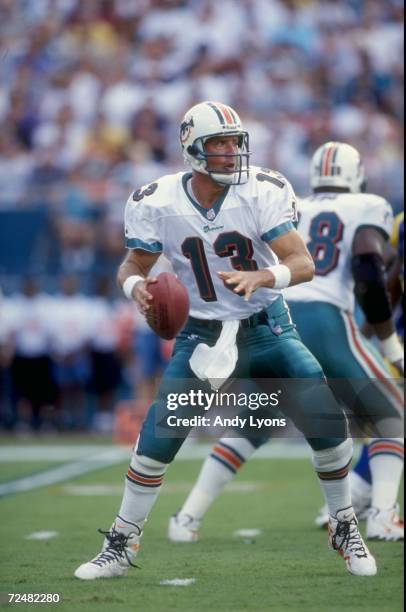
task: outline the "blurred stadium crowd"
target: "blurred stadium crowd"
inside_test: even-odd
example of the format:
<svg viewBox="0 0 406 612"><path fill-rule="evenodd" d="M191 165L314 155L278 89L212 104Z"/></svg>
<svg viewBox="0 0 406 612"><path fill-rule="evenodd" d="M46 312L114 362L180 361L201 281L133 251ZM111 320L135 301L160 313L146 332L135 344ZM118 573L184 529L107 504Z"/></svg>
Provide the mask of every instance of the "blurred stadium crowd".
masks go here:
<svg viewBox="0 0 406 612"><path fill-rule="evenodd" d="M85 431L110 432L113 427L114 408L120 402L123 408L129 403L140 414L145 411L154 391L155 383L170 355L172 343L164 341L151 332L143 317L131 303L122 298L109 300L110 279L104 277L99 279L95 294L87 295L79 292L76 279L72 274L61 277L60 293L54 294L40 292L36 279L26 278L21 292L3 298L0 310L2 325L0 329L0 429L23 431Z"/></svg>
<svg viewBox="0 0 406 612"><path fill-rule="evenodd" d="M218 99L237 108L251 137L252 162L284 172L300 195L308 194L308 169L311 153L323 142L334 139L347 141L361 150L369 178L369 189L389 199L396 212L403 207L402 107L403 93L403 3L399 0L151 0L34 0L0 0L0 273L6 311L16 310L0 335L3 345L2 385L12 423L17 421L14 398L21 393L15 359L28 337L21 332L28 310L28 299L40 303L47 330L40 343L40 353L52 359L52 386L63 404L63 380L74 375L58 372L58 362L68 361L66 345L74 341L63 313L76 314L83 334L72 354L84 357L76 387L85 400L103 381L89 369L99 342L107 342L121 370L110 393L127 393L132 383L123 384L133 336L148 333L139 319L126 326L122 322L129 315L116 293L113 281L123 250L122 226L124 205L130 192L157 177L183 168L178 143L178 126L185 109L203 99ZM99 317L114 330L102 335L94 326ZM136 378L146 374L138 348L134 360L141 363ZM92 418L79 418L74 426L91 427ZM72 290L79 305L71 308ZM36 275L37 281L23 280L26 275ZM144 345L153 346L152 334Z"/></svg>

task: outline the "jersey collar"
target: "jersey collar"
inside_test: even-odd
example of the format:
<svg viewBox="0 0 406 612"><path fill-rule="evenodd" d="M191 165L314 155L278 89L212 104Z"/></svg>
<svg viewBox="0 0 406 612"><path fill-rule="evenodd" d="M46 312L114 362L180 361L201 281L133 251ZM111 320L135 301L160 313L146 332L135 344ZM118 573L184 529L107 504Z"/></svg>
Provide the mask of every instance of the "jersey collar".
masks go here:
<svg viewBox="0 0 406 612"><path fill-rule="evenodd" d="M213 206L209 209L202 207L189 193L187 187L187 183L192 177L192 173L185 173L182 178L182 185L185 193L187 197L194 207L203 217L207 221L213 221L215 220L226 197L230 188L230 185L227 185L222 193L218 199L214 202Z"/></svg>

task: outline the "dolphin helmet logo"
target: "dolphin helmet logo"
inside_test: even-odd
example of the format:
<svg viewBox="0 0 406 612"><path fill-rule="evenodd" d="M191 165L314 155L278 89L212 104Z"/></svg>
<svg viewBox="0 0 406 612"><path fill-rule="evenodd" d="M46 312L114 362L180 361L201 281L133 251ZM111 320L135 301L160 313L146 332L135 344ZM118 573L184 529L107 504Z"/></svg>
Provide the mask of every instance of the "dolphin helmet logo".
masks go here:
<svg viewBox="0 0 406 612"><path fill-rule="evenodd" d="M183 121L180 127L180 139L182 144L186 141L190 134L191 130L194 126L193 117L191 117L189 121Z"/></svg>

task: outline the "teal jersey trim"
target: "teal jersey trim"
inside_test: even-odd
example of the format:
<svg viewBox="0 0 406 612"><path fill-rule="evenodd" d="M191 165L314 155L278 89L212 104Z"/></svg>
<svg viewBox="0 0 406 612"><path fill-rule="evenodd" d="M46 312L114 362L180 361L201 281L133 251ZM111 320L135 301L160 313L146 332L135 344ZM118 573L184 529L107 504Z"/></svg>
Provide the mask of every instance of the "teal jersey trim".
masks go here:
<svg viewBox="0 0 406 612"><path fill-rule="evenodd" d="M266 242L269 242L295 229L295 227L292 221L287 221L261 235L261 239Z"/></svg>
<svg viewBox="0 0 406 612"><path fill-rule="evenodd" d="M139 239L135 238L126 238L125 242L125 246L130 249L141 249L153 253L159 253L163 251L163 246L159 241L149 244Z"/></svg>
<svg viewBox="0 0 406 612"><path fill-rule="evenodd" d="M186 195L189 200L197 211L202 215L205 220L212 221L216 218L227 195L229 191L230 185L226 186L219 198L215 202L212 207L208 209L201 206L197 201L192 198L188 192L187 187L187 183L192 177L192 173L185 173L182 178L182 185Z"/></svg>

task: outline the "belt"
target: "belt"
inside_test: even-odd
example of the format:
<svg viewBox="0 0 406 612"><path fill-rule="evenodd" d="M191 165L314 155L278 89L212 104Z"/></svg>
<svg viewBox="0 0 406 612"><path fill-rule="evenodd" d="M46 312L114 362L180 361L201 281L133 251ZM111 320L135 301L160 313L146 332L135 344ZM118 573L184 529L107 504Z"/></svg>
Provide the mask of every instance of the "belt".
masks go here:
<svg viewBox="0 0 406 612"><path fill-rule="evenodd" d="M255 313L248 318L240 320L240 328L253 328L259 325L264 324L268 324L268 314L264 311L260 311L259 313ZM193 317L189 317L188 322L192 324L197 325L203 326L210 331L219 331L222 329L223 321L212 319L214 320L210 320L200 319Z"/></svg>

